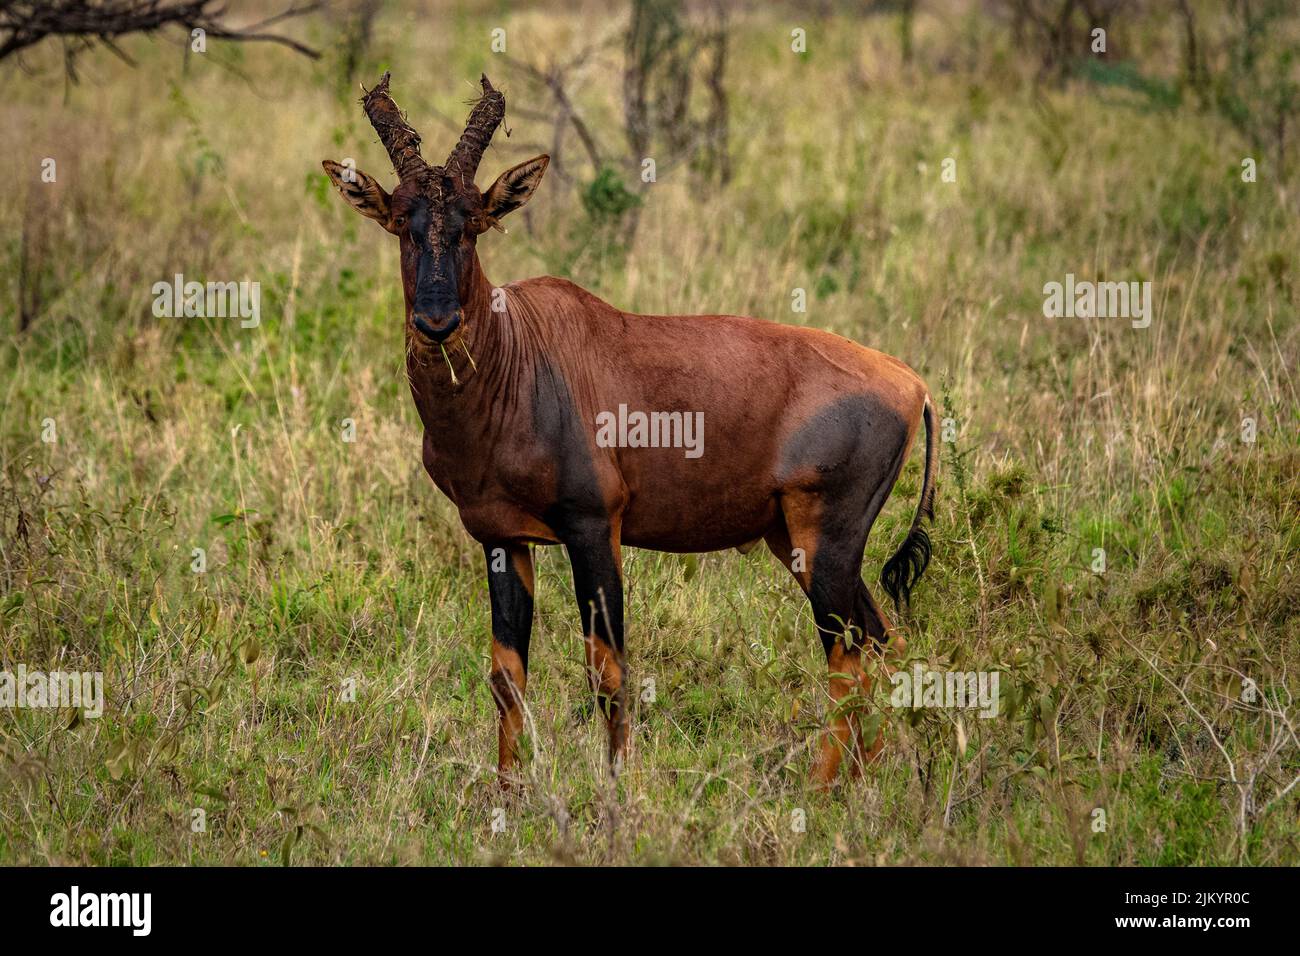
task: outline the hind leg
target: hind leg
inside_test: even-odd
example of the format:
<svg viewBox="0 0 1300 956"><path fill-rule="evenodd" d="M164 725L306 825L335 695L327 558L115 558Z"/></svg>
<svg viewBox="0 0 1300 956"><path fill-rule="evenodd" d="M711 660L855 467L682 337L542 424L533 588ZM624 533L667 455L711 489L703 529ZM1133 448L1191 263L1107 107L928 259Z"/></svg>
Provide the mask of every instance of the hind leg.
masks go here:
<svg viewBox="0 0 1300 956"><path fill-rule="evenodd" d="M906 658L907 642L902 635L894 631L885 612L873 598L865 582L858 580L858 617L865 622L865 630L870 639L863 653L876 660L876 669L888 679L897 671L895 665ZM866 741L859 732L857 739L859 761L854 770L877 759L884 745L884 733L882 728L874 741ZM871 676L864 667L861 686L864 694L869 695L872 686Z"/></svg>
<svg viewBox="0 0 1300 956"><path fill-rule="evenodd" d="M767 543L795 575L809 599L827 657L831 706L828 728L813 775L815 781L826 786L834 779L852 737L857 765L879 755L881 740L861 741L861 727L849 697L869 690L870 682L862 666L864 653L875 653L888 641L889 625L860 578L866 539L902 468L914 434L915 418L890 405L867 400L857 405L836 402L815 414L783 449L786 479L780 491L781 525L769 531Z"/></svg>
<svg viewBox="0 0 1300 956"><path fill-rule="evenodd" d="M837 528L822 520L824 505L819 496L808 494L789 494L781 502L785 526L772 530L765 539L773 552L788 567L810 600L815 622L827 659L830 715L812 776L817 786L829 786L836 776L845 753L852 749L862 755L859 722L847 699L869 685L861 664L865 636L872 627L885 632L860 599L860 570L865 531Z"/></svg>
<svg viewBox="0 0 1300 956"><path fill-rule="evenodd" d="M886 661L899 659L906 645L901 636L893 634L887 617L872 597L866 583L859 578L855 598L856 618L862 622L868 640L862 652L875 660L886 675L893 674L893 669ZM884 745L884 729L877 732L874 740L865 740L864 729L859 725L854 727L854 739L857 759L853 766L853 772L856 777L861 769L878 759ZM860 689L864 696L870 696L872 679L866 668L862 668L860 674Z"/></svg>
<svg viewBox="0 0 1300 956"><path fill-rule="evenodd" d="M828 567L824 560L822 569L814 570L812 587L809 597L818 631L827 657L830 716L813 774L814 782L823 787L830 786L837 774L843 757L852 748L856 756L854 773L865 756L858 707L851 699L870 690L870 681L862 666L864 647L864 621L856 600L855 585L860 582L858 568L835 565Z"/></svg>

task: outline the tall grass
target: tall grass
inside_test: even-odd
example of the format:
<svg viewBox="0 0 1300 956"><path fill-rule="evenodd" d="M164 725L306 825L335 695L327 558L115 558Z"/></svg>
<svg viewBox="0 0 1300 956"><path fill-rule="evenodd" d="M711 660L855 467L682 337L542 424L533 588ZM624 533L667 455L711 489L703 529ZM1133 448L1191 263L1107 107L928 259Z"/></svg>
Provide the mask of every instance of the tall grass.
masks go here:
<svg viewBox="0 0 1300 956"><path fill-rule="evenodd" d="M53 59L0 73L0 146L13 175L0 207L0 299L15 330L21 257L40 296L35 322L0 345L0 658L7 667L105 671L106 714L96 721L50 711L0 710L0 862L15 863L921 862L1143 864L1296 863L1299 747L1295 734L1300 473L1296 388L1296 185L1215 113L1085 81L1035 88L1033 66L999 25L958 4L953 15L917 14L912 65L900 63L895 18L755 10L734 15L730 29L733 183L705 188L678 166L645 191L636 241L620 255L591 238L577 188L545 182L522 222L479 243L487 274L500 283L558 268L618 306L641 312L730 312L826 328L903 358L928 380L951 422L937 504L934 562L899 627L927 666L1002 673L1000 717L888 707L888 683L857 705L882 716L889 744L882 763L828 795L806 787L809 753L827 712L825 666L804 598L771 556L626 554L629 660L639 699L628 767L616 786L603 773L603 727L591 719L567 564L559 550L538 550L537 620L528 693L529 787L510 799L494 788L495 712L485 680L489 635L482 553L426 478L402 361L401 301L394 242L328 192L318 162L346 157L386 180L388 163L330 55L315 65L275 50L219 46L187 60L165 42L133 41L134 70L107 56L82 63L83 83L65 90ZM394 91L434 154L450 145L480 69L513 98L525 79L489 52L488 30L504 25L517 58L559 57L620 26L602 7L482 11L399 3L379 17L367 68L394 70ZM262 282L262 323L152 317L150 285L174 275ZM1154 282L1154 323L1042 317L1042 286L1065 276ZM619 144L619 60L614 52L584 67L574 97L601 135ZM867 545L868 583L903 536L920 490L917 453ZM484 161L483 178L548 146L550 126L515 115ZM1178 34L1160 23L1130 31L1139 69L1173 85ZM331 52L341 40L323 20L306 29ZM792 27L809 30L809 54L790 53ZM1242 183L1240 159L1254 155L1260 179ZM57 159L57 183L39 182L42 158ZM807 313L790 311L794 288L808 290Z"/></svg>

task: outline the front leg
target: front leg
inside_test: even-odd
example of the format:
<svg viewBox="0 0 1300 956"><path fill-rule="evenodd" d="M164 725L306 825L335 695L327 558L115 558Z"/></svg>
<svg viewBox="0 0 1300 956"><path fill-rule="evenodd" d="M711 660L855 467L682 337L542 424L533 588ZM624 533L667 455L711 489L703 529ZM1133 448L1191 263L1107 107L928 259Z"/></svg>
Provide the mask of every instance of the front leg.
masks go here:
<svg viewBox="0 0 1300 956"><path fill-rule="evenodd" d="M617 529L608 523L593 524L565 537L573 572L575 591L582 623L589 680L598 704L606 719L609 745L608 752L612 772L616 775L622 767L627 741L627 717L624 656L624 631L621 553Z"/></svg>
<svg viewBox="0 0 1300 956"><path fill-rule="evenodd" d="M523 706L533 614L533 595L534 581L532 556L526 544L502 542L485 544L484 549L488 564L488 578L491 607L492 644L490 678L492 694L499 713L499 746L498 759L499 781L504 788L514 784L519 759L518 740L524 721Z"/></svg>

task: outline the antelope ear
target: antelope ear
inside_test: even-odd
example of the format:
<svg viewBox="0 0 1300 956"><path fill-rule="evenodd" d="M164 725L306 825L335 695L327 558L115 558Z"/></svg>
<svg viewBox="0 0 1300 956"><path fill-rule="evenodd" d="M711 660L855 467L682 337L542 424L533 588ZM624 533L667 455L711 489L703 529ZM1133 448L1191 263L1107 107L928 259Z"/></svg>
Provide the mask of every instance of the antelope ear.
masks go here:
<svg viewBox="0 0 1300 956"><path fill-rule="evenodd" d="M489 225L496 225L497 220L525 204L538 186L549 164L549 156L544 154L519 164L503 172L485 193L483 214Z"/></svg>
<svg viewBox="0 0 1300 956"><path fill-rule="evenodd" d="M328 178L339 190L347 202L362 215L374 220L391 233L396 232L391 220L391 196L372 177L352 166L346 166L326 159L321 163Z"/></svg>

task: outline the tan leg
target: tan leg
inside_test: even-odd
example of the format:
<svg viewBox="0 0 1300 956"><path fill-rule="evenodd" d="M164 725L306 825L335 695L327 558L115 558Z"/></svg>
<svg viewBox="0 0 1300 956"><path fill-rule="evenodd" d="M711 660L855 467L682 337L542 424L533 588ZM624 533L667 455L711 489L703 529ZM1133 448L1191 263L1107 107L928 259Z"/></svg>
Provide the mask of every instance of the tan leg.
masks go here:
<svg viewBox="0 0 1300 956"><path fill-rule="evenodd" d="M586 657L590 684L607 726L609 761L616 774L621 770L627 744L628 722L622 656L595 634L585 636Z"/></svg>
<svg viewBox="0 0 1300 956"><path fill-rule="evenodd" d="M906 641L892 629L888 617L872 597L865 583L861 583L859 591L859 606L857 614L865 623L867 638L863 652L887 676L894 674L894 662L904 659L906 651ZM879 758L884 746L884 731L883 726L873 741L865 741L859 724L855 729L855 737L857 760L854 767L855 775L862 768L869 766ZM864 666L860 675L860 687L864 696L869 698L872 685L872 679ZM855 715L855 721L860 721L860 715Z"/></svg>
<svg viewBox="0 0 1300 956"><path fill-rule="evenodd" d="M488 564L488 580L492 611L492 641L489 683L499 716L498 751L498 777L501 787L509 789L519 781L518 771L520 762L519 737L524 725L524 696L527 679L527 659L533 612L533 572L532 557L526 544L504 543L484 546Z"/></svg>
<svg viewBox="0 0 1300 956"><path fill-rule="evenodd" d="M494 639L492 649L490 684L499 715L498 758L499 783L508 789L515 781L519 760L518 739L524 724L523 700L526 687L526 675L520 655Z"/></svg>
<svg viewBox="0 0 1300 956"><path fill-rule="evenodd" d="M615 775L621 770L626 750L628 731L626 676L623 649L624 624L620 541L617 522L604 526L577 528L566 543L574 573L575 590L582 622L586 660L590 685L607 726L610 768Z"/></svg>
<svg viewBox="0 0 1300 956"><path fill-rule="evenodd" d="M836 640L828 659L830 708L831 714L812 775L815 784L823 788L829 787L836 778L843 756L848 752L852 740L858 737L856 716L838 710L844 699L856 691L864 677L860 665L860 650L856 648L849 649L842 638Z"/></svg>

